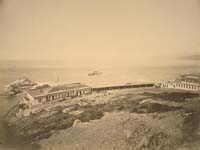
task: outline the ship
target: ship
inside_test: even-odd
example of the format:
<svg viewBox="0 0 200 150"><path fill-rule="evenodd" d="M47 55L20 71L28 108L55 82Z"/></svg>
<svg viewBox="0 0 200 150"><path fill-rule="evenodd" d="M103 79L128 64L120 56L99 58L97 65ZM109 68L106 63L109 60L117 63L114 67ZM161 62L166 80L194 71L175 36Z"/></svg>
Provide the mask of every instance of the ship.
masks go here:
<svg viewBox="0 0 200 150"><path fill-rule="evenodd" d="M93 71L93 72L88 73L88 76L97 76L102 75L102 72L97 71Z"/></svg>

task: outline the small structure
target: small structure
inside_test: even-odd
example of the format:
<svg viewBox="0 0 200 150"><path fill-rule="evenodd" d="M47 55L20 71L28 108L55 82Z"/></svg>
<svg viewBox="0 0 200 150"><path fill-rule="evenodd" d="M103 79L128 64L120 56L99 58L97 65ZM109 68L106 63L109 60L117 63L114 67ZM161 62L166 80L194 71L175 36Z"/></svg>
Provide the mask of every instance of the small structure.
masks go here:
<svg viewBox="0 0 200 150"><path fill-rule="evenodd" d="M78 83L74 83L72 84L68 84L53 86L54 87L49 86L41 87L34 89L32 89L26 92L24 97L22 101L19 104L19 113L24 115L25 116L29 116L31 111L32 110L38 107L49 103L61 101L71 98L92 93L92 88L86 85Z"/></svg>
<svg viewBox="0 0 200 150"><path fill-rule="evenodd" d="M178 89L187 90L196 91L200 91L200 74L185 74L178 77L178 78L172 81L168 81L163 83L161 83L161 88L169 88Z"/></svg>

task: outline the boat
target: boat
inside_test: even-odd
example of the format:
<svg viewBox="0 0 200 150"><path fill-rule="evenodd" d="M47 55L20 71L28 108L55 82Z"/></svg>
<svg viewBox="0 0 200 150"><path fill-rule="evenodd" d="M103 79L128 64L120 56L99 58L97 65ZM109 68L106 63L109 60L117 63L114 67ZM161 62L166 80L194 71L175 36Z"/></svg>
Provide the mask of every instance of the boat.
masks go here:
<svg viewBox="0 0 200 150"><path fill-rule="evenodd" d="M102 75L102 72L97 71L93 71L93 72L88 73L88 76L97 76Z"/></svg>

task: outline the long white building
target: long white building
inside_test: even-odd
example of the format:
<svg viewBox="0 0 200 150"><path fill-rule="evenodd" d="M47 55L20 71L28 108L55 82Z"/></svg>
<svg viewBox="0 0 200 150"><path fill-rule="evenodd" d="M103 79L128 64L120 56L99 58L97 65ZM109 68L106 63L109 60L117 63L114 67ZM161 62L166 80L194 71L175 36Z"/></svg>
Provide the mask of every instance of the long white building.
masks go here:
<svg viewBox="0 0 200 150"><path fill-rule="evenodd" d="M169 81L162 83L161 82L161 87L164 88L180 89L185 90L196 91L200 91L200 74L185 74L178 77L178 78L173 81Z"/></svg>
<svg viewBox="0 0 200 150"><path fill-rule="evenodd" d="M72 83L74 84L69 84L54 86L53 87L49 86L45 86L27 91L24 96L22 101L19 104L19 115L28 116L34 109L46 104L53 103L60 101L83 95L91 94L92 92L92 88L89 86L83 84L77 83Z"/></svg>

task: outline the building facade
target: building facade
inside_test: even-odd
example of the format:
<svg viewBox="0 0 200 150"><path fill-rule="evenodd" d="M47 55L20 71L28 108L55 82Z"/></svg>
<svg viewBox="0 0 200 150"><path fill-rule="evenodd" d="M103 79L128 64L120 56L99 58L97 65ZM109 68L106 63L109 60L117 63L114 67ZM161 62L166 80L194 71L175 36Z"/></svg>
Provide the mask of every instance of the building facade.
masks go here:
<svg viewBox="0 0 200 150"><path fill-rule="evenodd" d="M168 81L163 83L161 83L161 87L164 88L180 89L183 90L196 91L196 92L200 91L200 75L198 74L187 74L179 76L176 80L172 81Z"/></svg>
<svg viewBox="0 0 200 150"><path fill-rule="evenodd" d="M23 116L28 116L32 110L36 108L46 104L53 103L76 97L83 95L91 94L92 92L92 88L89 86L82 84L78 83L74 83L72 84L68 84L55 86L51 87L49 86L33 89L26 92L24 98L23 96L23 100L19 103L19 113L25 115Z"/></svg>

